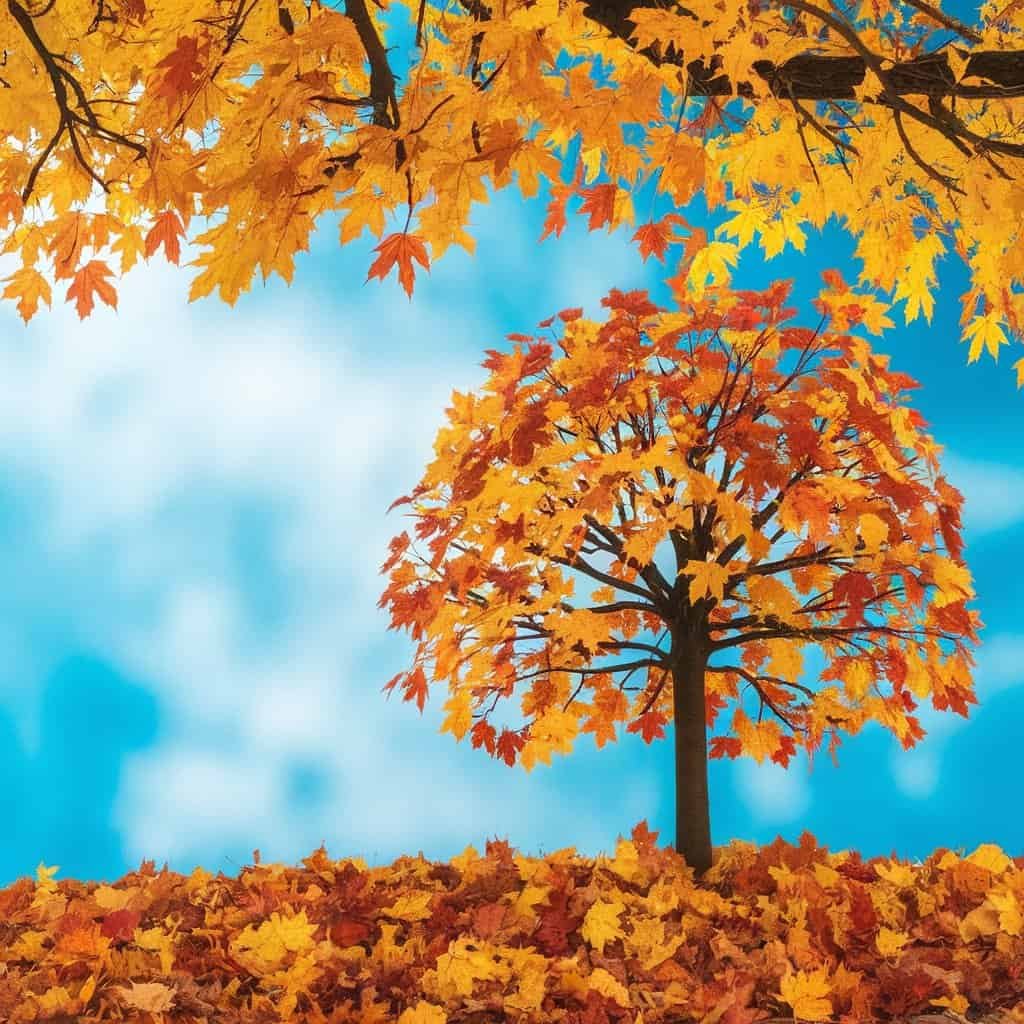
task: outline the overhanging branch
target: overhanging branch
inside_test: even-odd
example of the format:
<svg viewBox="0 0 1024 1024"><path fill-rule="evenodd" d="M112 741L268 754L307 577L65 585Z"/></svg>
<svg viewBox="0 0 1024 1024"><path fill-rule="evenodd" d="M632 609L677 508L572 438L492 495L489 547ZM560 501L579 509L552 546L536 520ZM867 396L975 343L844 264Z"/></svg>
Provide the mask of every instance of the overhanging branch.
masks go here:
<svg viewBox="0 0 1024 1024"><path fill-rule="evenodd" d="M897 95L956 96L970 98L1004 98L1024 95L1024 51L981 51L970 55L963 77L980 76L991 83L971 85L956 82L945 53L931 53L898 63L887 69L890 91ZM854 88L863 84L867 64L862 56L829 56L800 53L779 66L768 60L753 61L752 69L773 95L783 98L832 100L855 99ZM712 56L710 69L699 59L686 62L689 95L722 96L740 95L750 99L758 98L752 82L732 83L727 76L715 73L721 62ZM636 25L627 17L634 9L661 7L659 0L591 0L582 13L628 44ZM657 65L669 64L682 67L685 59L670 44L663 56L650 46L635 51ZM680 7L676 7L677 13L697 17ZM968 52L957 49L959 55L966 57Z"/></svg>

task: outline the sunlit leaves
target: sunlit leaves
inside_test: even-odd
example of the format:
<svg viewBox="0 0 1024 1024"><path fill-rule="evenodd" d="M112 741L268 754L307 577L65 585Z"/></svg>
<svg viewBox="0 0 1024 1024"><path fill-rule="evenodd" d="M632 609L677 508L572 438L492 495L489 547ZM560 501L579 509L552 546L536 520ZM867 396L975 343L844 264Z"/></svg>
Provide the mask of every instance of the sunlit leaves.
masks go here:
<svg viewBox="0 0 1024 1024"><path fill-rule="evenodd" d="M429 270L429 259L422 241L415 236L402 233L395 233L384 239L373 251L381 253L371 266L367 278L377 277L384 278L394 265L399 265L399 279L403 288L411 298L415 273L413 266L413 259Z"/></svg>
<svg viewBox="0 0 1024 1024"><path fill-rule="evenodd" d="M787 766L799 742L811 755L829 729L833 755L839 728L854 732L871 717L910 747L923 735L909 693L934 694L935 706L963 713L972 702L968 642L976 642L980 618L965 607L973 592L960 537L961 494L937 474L936 446L901 397L917 383L872 352L864 338L788 326L787 281L759 293L708 285L702 299L680 290L687 311L664 312L641 291L609 293L607 323L594 324L576 306L540 321L539 328L564 327L556 344L513 333L514 351L487 350L489 377L478 394L454 394L424 477L409 497L417 540L402 532L381 569L392 577L379 603L418 643L413 672L405 677L406 698L422 707L429 686L422 666L433 659L432 679L450 684L443 731L472 736L473 746L525 769L571 749L578 733L591 733L598 748L616 739L616 722L651 743L672 719L674 687L687 655L705 676L707 723L749 688L760 703L759 719L734 718L738 736L710 738L710 757L751 755ZM828 270L818 302L859 323L867 309L877 326L887 310ZM485 722L496 701L513 696L519 683L526 726L497 729ZM822 679L840 683L812 695L801 682L804 650L813 644L827 655ZM703 637L700 656L687 644L671 653L665 634ZM782 371L779 361L795 353L801 372ZM639 680L634 700L622 691L627 677ZM718 650L728 661L712 668L705 658Z"/></svg>
<svg viewBox="0 0 1024 1024"><path fill-rule="evenodd" d="M40 301L45 302L47 306L51 306L51 287L43 275L32 267L23 267L3 279L8 282L2 297L18 299L17 308L20 316L27 323L35 313Z"/></svg>
<svg viewBox="0 0 1024 1024"><path fill-rule="evenodd" d="M999 310L993 309L982 315L975 316L966 327L964 334L965 340L970 340L968 362L972 363L978 359L983 348L989 351L994 358L998 357L999 345L1008 344L1002 325L1003 317Z"/></svg>
<svg viewBox="0 0 1024 1024"><path fill-rule="evenodd" d="M165 4L133 3L96 20L93 5L45 5L31 14L38 38L64 70L64 113L34 46L13 17L0 28L6 61L0 111L6 134L0 145L0 245L32 269L41 247L56 278L70 280L93 258L125 274L161 249L171 263L195 212L213 220L193 242L203 246L189 300L215 293L231 304L251 286L256 269L291 280L295 259L322 213L341 209L340 244L356 241L368 227L376 245L369 278L397 265L400 286L412 295L415 263L436 262L455 244L474 253L471 206L486 199L485 177L496 190L516 182L526 198L551 189L541 240L562 235L568 216L582 215L590 231L632 225L634 198L651 180L678 212L701 190L710 213L728 201L729 215L716 232L736 239L702 248L697 230L676 238L665 230L674 211L649 214L629 235L644 260L653 254L700 296L709 279L723 285L742 248L757 242L769 259L790 244L802 252L808 224L821 227L833 213L856 239L862 279L906 300L905 321L932 316L936 258L948 236L971 271L972 288L962 297L970 361L1022 337L1021 246L1015 236L1024 194L1004 151L979 159L989 138L1015 145L1020 138L1019 98L959 98L955 114L923 123L903 110L904 138L886 104L796 105L773 95L752 65L762 59L778 66L800 53L850 54L850 43L806 11L795 33L784 6L702 1L680 10L636 9L631 43L612 37L580 0L513 0L477 20L462 6L423 9L423 47L409 69L393 66L394 41L377 5L345 13L327 4L248 4L228 18L213 0L179 0ZM753 101L681 94L685 85L673 64L657 64L637 51L671 44L688 59L715 56L717 73L753 89ZM857 35L888 66L909 52L901 33L922 16L904 5L871 5ZM68 228L92 199L105 203L106 236L90 253ZM1012 20L981 32L982 46L1009 48L1024 26ZM940 130L955 120L982 141L956 146ZM972 51L952 46L945 51L955 77L965 75ZM876 97L883 85L871 69L855 94ZM30 318L39 305L16 290L8 294ZM865 295L860 319L876 333L881 327ZM597 58L616 80L614 90L591 74ZM954 193L937 182L935 167L960 190ZM576 166L566 166L571 145L578 143ZM622 125L640 126L626 142ZM1024 383L1024 360L1013 364Z"/></svg>

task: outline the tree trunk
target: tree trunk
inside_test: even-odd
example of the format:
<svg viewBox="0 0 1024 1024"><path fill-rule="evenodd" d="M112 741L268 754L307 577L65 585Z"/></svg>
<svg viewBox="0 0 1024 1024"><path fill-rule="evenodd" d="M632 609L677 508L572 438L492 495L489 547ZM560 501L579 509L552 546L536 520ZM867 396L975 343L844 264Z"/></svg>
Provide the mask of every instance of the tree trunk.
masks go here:
<svg viewBox="0 0 1024 1024"><path fill-rule="evenodd" d="M673 704L675 743L676 849L693 869L697 878L710 868L712 856L707 770L707 748L704 687L707 654L694 634L683 634L677 639L684 647L681 659L673 671Z"/></svg>

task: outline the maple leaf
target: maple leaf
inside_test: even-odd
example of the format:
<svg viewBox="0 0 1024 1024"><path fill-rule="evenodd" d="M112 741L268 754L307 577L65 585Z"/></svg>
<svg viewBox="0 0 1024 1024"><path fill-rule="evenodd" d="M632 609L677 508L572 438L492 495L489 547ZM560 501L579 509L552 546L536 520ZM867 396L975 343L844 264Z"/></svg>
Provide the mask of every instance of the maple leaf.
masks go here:
<svg viewBox="0 0 1024 1024"><path fill-rule="evenodd" d="M429 258L421 239L416 236L403 233L394 233L383 240L373 251L381 253L371 266L366 281L373 277L378 277L383 280L387 275L393 265L398 264L400 281L408 296L412 296L414 277L413 258L429 271Z"/></svg>
<svg viewBox="0 0 1024 1024"><path fill-rule="evenodd" d="M51 287L43 275L32 267L23 267L3 279L9 282L3 293L4 298L14 297L18 299L17 309L26 324L36 312L40 300L44 301L47 306L51 306Z"/></svg>
<svg viewBox="0 0 1024 1024"><path fill-rule="evenodd" d="M342 245L360 235L365 227L370 227L371 231L379 237L383 232L385 223L385 209L378 197L368 192L356 191L342 202L342 207L349 210L340 223L340 241Z"/></svg>
<svg viewBox="0 0 1024 1024"><path fill-rule="evenodd" d="M0 224L5 226L8 220L19 224L23 215L24 205L19 195L14 192L6 191L0 193Z"/></svg>
<svg viewBox="0 0 1024 1024"><path fill-rule="evenodd" d="M179 238L184 236L185 229L176 211L165 211L156 218L153 226L147 234L145 240L145 257L150 258L162 244L166 257L170 262L177 264L180 257L180 245Z"/></svg>
<svg viewBox="0 0 1024 1024"><path fill-rule="evenodd" d="M610 227L613 217L617 186L612 184L595 186L578 190L585 199L580 209L580 213L589 213L588 230L594 230L607 223Z"/></svg>
<svg viewBox="0 0 1024 1024"><path fill-rule="evenodd" d="M654 254L660 261L664 263L664 255L669 242L674 240L670 233L672 224L688 224L682 216L670 213L664 216L655 222L650 222L637 229L631 240L639 242L639 247L642 259L645 263L649 255Z"/></svg>
<svg viewBox="0 0 1024 1024"><path fill-rule="evenodd" d="M795 1017L811 1021L825 1021L833 1015L832 1003L828 997L832 990L828 977L828 971L825 966L810 972L799 970L793 972L789 971L783 978L777 995L790 1006Z"/></svg>
<svg viewBox="0 0 1024 1024"><path fill-rule="evenodd" d="M712 596L719 601L723 600L723 589L729 573L727 568L715 562L695 561L690 560L680 569L680 573L684 573L692 577L689 586L690 601L694 604L706 595Z"/></svg>
<svg viewBox="0 0 1024 1024"><path fill-rule="evenodd" d="M154 95L165 98L171 106L183 96L187 96L198 89L205 69L205 57L210 45L209 38L200 39L194 36L179 36L175 49L154 65L158 69L167 69L161 78L159 86L154 90Z"/></svg>
<svg viewBox="0 0 1024 1024"><path fill-rule="evenodd" d="M993 309L981 316L974 317L964 332L964 338L971 340L968 358L968 362L972 363L978 359L983 348L988 350L994 358L998 358L999 345L1009 343L1001 327L1002 316L998 310Z"/></svg>
<svg viewBox="0 0 1024 1024"><path fill-rule="evenodd" d="M711 276L713 283L718 284L726 282L729 276L728 265L735 265L736 259L737 247L730 243L713 241L702 246L693 257L688 276L689 288L694 297L699 299L703 296L707 281L707 276Z"/></svg>
<svg viewBox="0 0 1024 1024"><path fill-rule="evenodd" d="M82 319L92 311L94 303L94 294L110 307L117 308L117 294L115 288L105 279L113 273L104 261L92 260L78 270L67 292L67 298L75 298L78 315Z"/></svg>

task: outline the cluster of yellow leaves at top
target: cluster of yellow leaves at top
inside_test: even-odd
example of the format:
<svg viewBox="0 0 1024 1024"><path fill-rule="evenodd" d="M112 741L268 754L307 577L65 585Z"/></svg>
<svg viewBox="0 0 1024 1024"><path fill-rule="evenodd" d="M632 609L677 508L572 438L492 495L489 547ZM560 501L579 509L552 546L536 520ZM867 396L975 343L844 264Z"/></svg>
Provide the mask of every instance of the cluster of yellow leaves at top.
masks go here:
<svg viewBox="0 0 1024 1024"><path fill-rule="evenodd" d="M346 14L314 0L258 0L226 14L216 0L112 0L101 9L83 0L32 9L15 0L0 12L0 44L7 55L0 92L0 228L3 253L19 253L23 264L5 279L4 292L27 322L51 295L52 280L69 282L66 294L84 317L98 300L116 306L115 278L160 249L175 264L195 214L215 220L190 240L200 247L190 301L215 292L231 304L249 287L256 269L292 281L295 259L322 213L341 210L340 242L355 241L367 227L378 241L368 277L384 278L397 266L400 284L412 296L416 263L425 270L452 245L475 249L467 228L472 204L514 181L525 197L535 196L544 177L553 188L542 239L564 229L567 201L579 197L591 230L630 224L642 255L665 260L668 245L686 245L679 267L699 300L708 277L723 285L739 251L757 238L769 258L789 244L803 250L806 223L819 228L835 213L857 239L862 281L906 300L905 320L932 316L935 261L951 242L972 273L963 301L963 335L972 361L1022 335L1024 295L1014 290L1024 267L1024 184L904 115L906 136L916 153L957 181L962 196L943 189L908 154L890 106L857 102L863 117L836 104L817 104L817 132L785 97L775 97L751 67L759 59L781 64L810 46L777 5L750 5L742 0L694 0L691 15L645 7L630 12L635 29L629 46L584 15L585 0L508 0L480 21L460 4L421 9L421 46L406 77L382 66L388 55L387 4L356 5ZM652 175L678 210L701 190L712 212L727 199L731 217L719 230L736 236L738 243L670 235L676 212L637 225L631 197ZM750 82L757 97L751 117L748 101L682 97L684 83L675 64L653 65L633 48L671 43L688 59L715 54L730 82ZM916 13L905 5L862 3L858 32L884 62L901 58ZM973 50L1008 48L1024 33L1024 7L987 5L974 49L949 48L955 76L964 77ZM978 101L961 98L956 114L977 137L1019 138L1020 96ZM856 52L841 33L814 31L814 51L829 56ZM580 158L574 182L563 185L567 147L578 136ZM617 88L598 85L589 72L597 57L612 68ZM857 99L873 99L881 84L869 71ZM644 129L627 142L620 127L629 122ZM388 216L405 216L401 230L388 230ZM829 140L853 136L841 154ZM99 196L104 208L86 213L85 204ZM675 97L666 111L663 88ZM69 230L81 241L68 249Z"/></svg>

